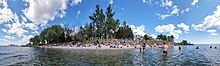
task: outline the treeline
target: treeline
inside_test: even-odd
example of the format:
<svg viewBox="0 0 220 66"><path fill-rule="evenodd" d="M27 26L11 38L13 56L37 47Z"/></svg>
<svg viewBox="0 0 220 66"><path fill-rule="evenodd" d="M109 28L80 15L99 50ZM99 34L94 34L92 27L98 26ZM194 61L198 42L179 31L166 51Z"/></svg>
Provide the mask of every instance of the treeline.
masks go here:
<svg viewBox="0 0 220 66"><path fill-rule="evenodd" d="M156 39L163 41L172 41L173 43L174 40L174 36L173 35L169 36L168 36L161 34L159 36L158 34Z"/></svg>
<svg viewBox="0 0 220 66"><path fill-rule="evenodd" d="M115 12L112 11L111 5L108 5L108 6L105 13L103 10L104 9L101 9L99 5L96 5L96 9L94 13L90 16L89 15L89 19L92 21L90 23L85 25L86 26L80 26L78 31L76 34L76 30L75 28L67 27L63 27L59 25L53 25L52 27L44 29L40 34L41 35L37 35L30 39L30 42L35 45L45 44L45 43L49 44L56 43L60 43L74 41L74 43L79 42L81 42L85 40L103 39L111 38L112 39L116 38L117 39L133 39L134 37L133 32L129 26L127 25L125 21L124 21L122 26L120 26L120 20L118 19L113 18Z"/></svg>
<svg viewBox="0 0 220 66"><path fill-rule="evenodd" d="M48 28L47 28L43 30L42 31L39 35L37 35L32 38L30 38L30 42L35 45L45 44L50 43L54 43L67 42L71 41L70 31L65 29L65 28L59 25L53 25L52 27Z"/></svg>

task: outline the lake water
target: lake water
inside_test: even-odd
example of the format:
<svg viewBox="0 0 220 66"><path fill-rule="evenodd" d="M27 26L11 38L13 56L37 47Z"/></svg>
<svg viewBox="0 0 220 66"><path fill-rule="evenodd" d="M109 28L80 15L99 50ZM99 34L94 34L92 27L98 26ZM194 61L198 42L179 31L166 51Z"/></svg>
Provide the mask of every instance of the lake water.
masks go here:
<svg viewBox="0 0 220 66"><path fill-rule="evenodd" d="M132 65L141 66L139 65L148 66L177 66L175 65L184 66L220 66L220 45L213 45L211 46L217 46L217 49L212 48L208 48L212 45L190 45L192 46L182 46L181 50L178 49L178 46L173 46L169 48L169 51L167 55L164 55L161 48L151 48L147 49L144 53L140 52L139 51L138 49L134 50L122 50L118 49L112 50L101 50L95 49L97 50L92 49L88 50L78 49L79 50L73 49L58 49L46 48L26 47L0 47L0 65L2 66L9 65L13 65L34 66L43 66L47 65L52 66L74 66L104 66L108 65L109 66L134 66ZM197 47L195 46L199 46L199 49L194 49Z"/></svg>

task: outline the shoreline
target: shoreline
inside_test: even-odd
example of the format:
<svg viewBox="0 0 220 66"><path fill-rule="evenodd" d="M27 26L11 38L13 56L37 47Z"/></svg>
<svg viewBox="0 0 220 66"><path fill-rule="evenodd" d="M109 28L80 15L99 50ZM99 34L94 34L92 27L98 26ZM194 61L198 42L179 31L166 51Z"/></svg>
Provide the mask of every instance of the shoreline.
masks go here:
<svg viewBox="0 0 220 66"><path fill-rule="evenodd" d="M140 45L136 45L136 48L135 47L135 46L127 46L129 47L125 46L121 46L118 48L110 48L110 46L101 45L101 48L100 48L96 46L82 47L76 47L75 45L71 47L69 46L38 46L36 47L42 48L46 48L59 49L89 49L87 50L91 49L104 50L117 50L117 49L121 50L119 49L123 50L130 49L130 50L134 49L140 49ZM151 47L147 45L145 48L147 48L145 49L149 48Z"/></svg>

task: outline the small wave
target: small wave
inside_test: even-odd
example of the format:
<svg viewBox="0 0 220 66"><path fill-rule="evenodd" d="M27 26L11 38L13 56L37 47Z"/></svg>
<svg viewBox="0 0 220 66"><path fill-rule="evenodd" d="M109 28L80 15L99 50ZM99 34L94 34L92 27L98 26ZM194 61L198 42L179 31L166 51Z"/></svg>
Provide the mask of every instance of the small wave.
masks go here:
<svg viewBox="0 0 220 66"><path fill-rule="evenodd" d="M13 55L11 56L5 57L0 60L1 61L7 60L8 59L17 58L21 58L29 55Z"/></svg>
<svg viewBox="0 0 220 66"><path fill-rule="evenodd" d="M0 53L0 55L9 55L13 53L11 53Z"/></svg>

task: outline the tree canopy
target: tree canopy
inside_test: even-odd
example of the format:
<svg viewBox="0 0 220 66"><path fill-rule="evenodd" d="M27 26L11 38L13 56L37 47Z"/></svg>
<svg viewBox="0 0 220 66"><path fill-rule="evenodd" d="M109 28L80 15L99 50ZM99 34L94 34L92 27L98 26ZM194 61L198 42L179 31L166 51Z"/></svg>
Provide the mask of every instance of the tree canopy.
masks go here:
<svg viewBox="0 0 220 66"><path fill-rule="evenodd" d="M43 44L47 42L49 44L54 43L71 42L69 41L81 42L84 40L90 40L95 38L96 37L100 39L101 38L109 38L126 39L124 38L131 39L129 38L133 39L133 32L129 26L128 25L127 26L125 21L123 22L123 26L118 26L120 25L120 21L119 19L115 19L114 16L115 12L112 11L111 5L108 5L107 9L106 7L106 12L104 12L104 10L100 8L99 3L97 6L96 4L96 9L94 13L90 16L89 15L89 19L92 21L84 26L80 26L78 31L76 34L72 35L72 32L75 32L75 28L74 30L66 25L63 27L59 25L54 25L49 28L44 29L40 34L41 35L37 35L30 39L30 42L34 44L35 45Z"/></svg>
<svg viewBox="0 0 220 66"><path fill-rule="evenodd" d="M39 45L39 43L46 43L47 41L48 44L53 43L57 43L66 42L67 41L66 37L70 37L68 36L65 37L65 32L64 28L63 28L59 25L53 25L52 27L48 28L47 28L43 30L42 31L40 34L41 35L37 35L30 39L30 43L31 42L35 45Z"/></svg>
<svg viewBox="0 0 220 66"><path fill-rule="evenodd" d="M172 41L173 43L174 39L174 36L173 35L169 36L168 36L161 34L156 36L158 37L156 39L164 41Z"/></svg>

